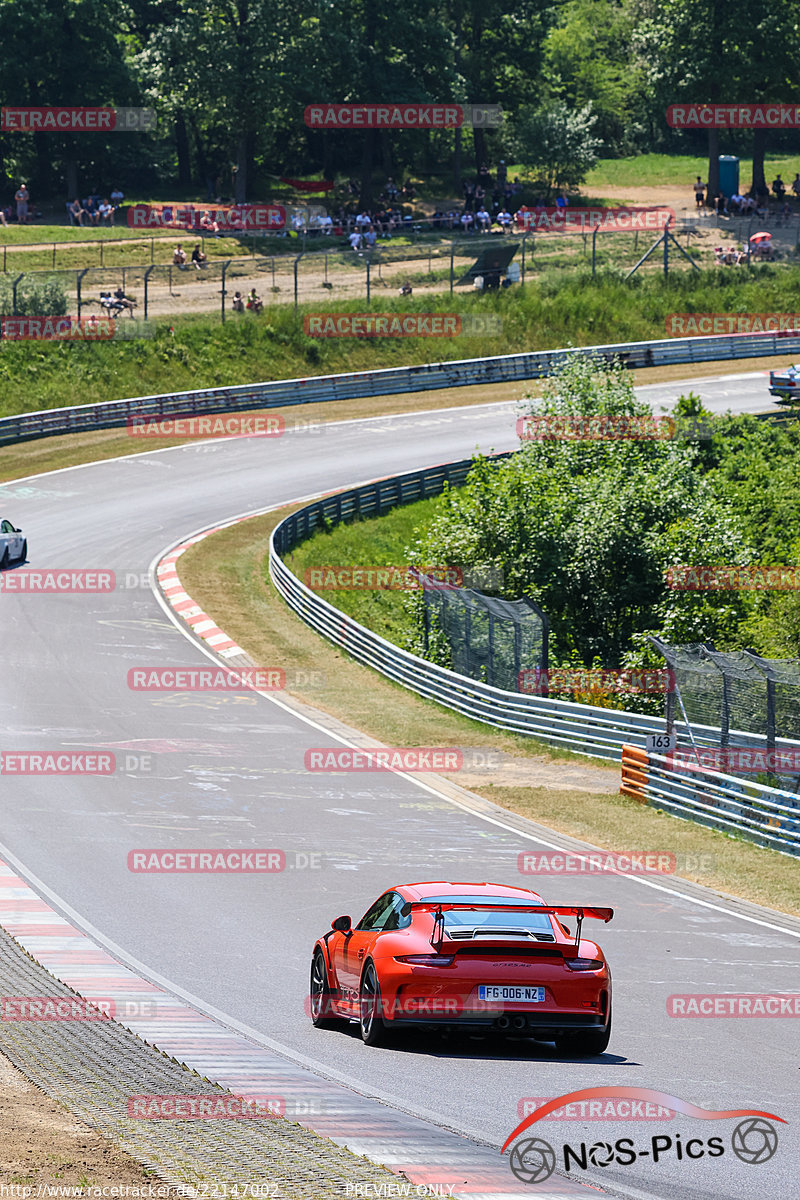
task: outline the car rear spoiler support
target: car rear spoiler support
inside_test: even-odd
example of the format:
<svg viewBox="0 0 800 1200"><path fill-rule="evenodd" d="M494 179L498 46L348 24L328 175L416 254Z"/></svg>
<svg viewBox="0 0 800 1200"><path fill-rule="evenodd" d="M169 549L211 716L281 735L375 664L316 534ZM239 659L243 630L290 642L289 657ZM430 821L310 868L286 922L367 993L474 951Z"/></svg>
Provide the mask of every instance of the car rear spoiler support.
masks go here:
<svg viewBox="0 0 800 1200"><path fill-rule="evenodd" d="M471 911L530 912L542 915L575 916L577 923L575 954L579 955L582 924L585 918L597 919L607 923L614 917L614 909L594 906L568 905L545 906L533 903L509 904L487 902L429 901L423 900L409 901L404 907L404 911L431 911L435 913L433 930L430 942L436 953L441 953L445 930L444 911Z"/></svg>

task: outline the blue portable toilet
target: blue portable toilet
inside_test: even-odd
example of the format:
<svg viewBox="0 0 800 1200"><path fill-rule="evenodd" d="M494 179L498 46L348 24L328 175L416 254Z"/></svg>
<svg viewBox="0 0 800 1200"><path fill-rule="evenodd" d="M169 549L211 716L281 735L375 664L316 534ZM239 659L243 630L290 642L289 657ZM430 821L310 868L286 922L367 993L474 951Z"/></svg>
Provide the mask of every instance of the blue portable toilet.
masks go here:
<svg viewBox="0 0 800 1200"><path fill-rule="evenodd" d="M720 155L718 159L719 167L720 190L725 197L729 198L733 195L739 193L739 158L731 155Z"/></svg>

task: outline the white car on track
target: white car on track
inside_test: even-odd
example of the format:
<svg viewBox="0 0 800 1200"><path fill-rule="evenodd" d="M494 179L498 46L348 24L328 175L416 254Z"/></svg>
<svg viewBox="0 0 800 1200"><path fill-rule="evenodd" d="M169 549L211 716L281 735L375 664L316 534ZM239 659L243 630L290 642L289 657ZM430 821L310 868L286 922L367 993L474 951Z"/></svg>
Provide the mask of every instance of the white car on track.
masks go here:
<svg viewBox="0 0 800 1200"><path fill-rule="evenodd" d="M27 542L21 530L16 528L10 521L3 519L0 523L0 569L7 567L12 560L23 562L27 559Z"/></svg>

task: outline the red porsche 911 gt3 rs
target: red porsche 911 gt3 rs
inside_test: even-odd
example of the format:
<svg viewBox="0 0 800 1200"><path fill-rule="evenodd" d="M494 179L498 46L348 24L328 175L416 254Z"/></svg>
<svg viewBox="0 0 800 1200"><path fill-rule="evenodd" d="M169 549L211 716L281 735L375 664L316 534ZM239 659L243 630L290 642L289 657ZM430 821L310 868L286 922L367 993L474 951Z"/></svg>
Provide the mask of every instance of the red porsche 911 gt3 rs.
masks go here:
<svg viewBox="0 0 800 1200"><path fill-rule="evenodd" d="M540 895L524 888L488 883L457 883L436 881L395 886L381 895L354 929L349 916L338 917L315 945L311 964L310 1009L314 1026L332 1025L343 1019L358 1021L364 1043L378 1045L391 1031L405 1027L453 1028L518 1035L555 1042L560 1051L594 1056L605 1051L611 1031L611 975L599 945L580 936L584 917L610 921L614 910L583 905L546 905ZM557 918L576 917L575 935Z"/></svg>

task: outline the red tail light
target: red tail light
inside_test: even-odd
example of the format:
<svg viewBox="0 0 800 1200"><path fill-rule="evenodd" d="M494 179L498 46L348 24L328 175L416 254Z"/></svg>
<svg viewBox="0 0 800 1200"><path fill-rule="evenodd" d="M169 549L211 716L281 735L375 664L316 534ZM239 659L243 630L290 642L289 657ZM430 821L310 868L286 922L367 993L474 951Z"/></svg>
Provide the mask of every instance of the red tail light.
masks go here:
<svg viewBox="0 0 800 1200"><path fill-rule="evenodd" d="M454 956L446 956L433 954L429 955L424 954L420 955L412 955L395 957L394 961L414 965L437 966L450 966L454 961Z"/></svg>
<svg viewBox="0 0 800 1200"><path fill-rule="evenodd" d="M590 971L602 969L605 965L603 960L577 957L575 958L565 958L564 963L567 968L574 971Z"/></svg>

